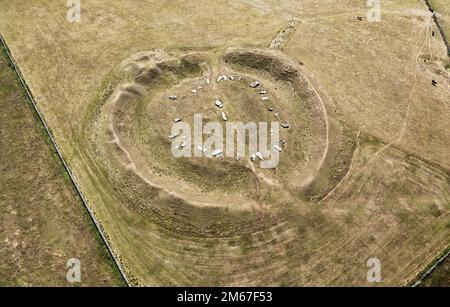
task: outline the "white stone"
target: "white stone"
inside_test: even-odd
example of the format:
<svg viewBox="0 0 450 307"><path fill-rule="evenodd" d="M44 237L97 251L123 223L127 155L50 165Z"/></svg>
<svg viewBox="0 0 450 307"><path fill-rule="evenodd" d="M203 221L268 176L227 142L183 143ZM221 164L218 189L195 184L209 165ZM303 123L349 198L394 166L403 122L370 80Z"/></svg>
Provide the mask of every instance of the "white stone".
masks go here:
<svg viewBox="0 0 450 307"><path fill-rule="evenodd" d="M212 154L213 157L217 157L222 154L222 150L218 149L217 149L213 151Z"/></svg>

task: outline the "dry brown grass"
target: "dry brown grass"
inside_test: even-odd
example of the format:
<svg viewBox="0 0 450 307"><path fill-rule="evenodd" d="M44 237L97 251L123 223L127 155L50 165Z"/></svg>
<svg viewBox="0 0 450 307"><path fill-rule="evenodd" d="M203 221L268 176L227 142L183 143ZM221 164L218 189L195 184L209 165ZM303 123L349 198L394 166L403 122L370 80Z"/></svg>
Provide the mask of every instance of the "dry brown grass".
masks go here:
<svg viewBox="0 0 450 307"><path fill-rule="evenodd" d="M0 253L0 286L70 286L66 279L66 261L71 258L79 258L82 266L81 283L75 286L120 286L124 284L109 255L84 208L65 171L52 148L43 129L24 95L13 71L8 64L2 48L0 56L0 99L2 114L0 125L2 155L0 161L1 176L0 181L0 218L2 222L0 229L1 244Z"/></svg>
<svg viewBox="0 0 450 307"><path fill-rule="evenodd" d="M448 94L431 86L431 78L448 88L449 78L444 66L448 61L442 41L430 38L432 24L420 0L405 0L383 4L382 23L358 22L355 17L366 15L365 2L353 0L339 1L289 1L279 5L279 1L190 1L167 5L160 1L116 2L89 1L83 5L82 23L70 24L65 21L65 6L48 1L14 1L13 9L1 12L0 27L16 58L72 169L132 282L149 285L366 285L367 258L378 257L382 262L383 285L404 285L416 277L449 243L450 227L448 125L450 118ZM325 163L323 181L308 191L317 198L287 197L278 203L272 201L270 193L258 203L272 205L277 213L284 212L281 219L264 220L262 229L240 229L234 237L226 234L213 238L188 230L190 226L197 230L203 219L216 220L235 225L253 215L260 217L260 211L239 213L193 208L185 204L161 198L145 181L128 176L121 163L112 163L118 152L95 151L96 143L86 143L93 130L85 122L108 108L108 98L121 81L115 72L121 62L137 52L160 48L177 55L191 50L221 55L228 47L265 48L293 16L301 20L282 49L286 56L299 65L325 103L333 122L332 139L331 155L338 158ZM165 222L151 220L144 210L160 204L156 216ZM98 140L106 142L112 135L98 133ZM357 130L362 133L354 154L348 148L355 149ZM330 191L324 202L319 199ZM142 159L142 168L149 163Z"/></svg>
<svg viewBox="0 0 450 307"><path fill-rule="evenodd" d="M434 271L424 282L424 286L450 286L450 259L447 258L441 265L441 266ZM450 38L450 7L447 1L443 0L431 0L430 3L436 12L440 14L439 19L448 41ZM446 66L447 70L450 71L450 62Z"/></svg>

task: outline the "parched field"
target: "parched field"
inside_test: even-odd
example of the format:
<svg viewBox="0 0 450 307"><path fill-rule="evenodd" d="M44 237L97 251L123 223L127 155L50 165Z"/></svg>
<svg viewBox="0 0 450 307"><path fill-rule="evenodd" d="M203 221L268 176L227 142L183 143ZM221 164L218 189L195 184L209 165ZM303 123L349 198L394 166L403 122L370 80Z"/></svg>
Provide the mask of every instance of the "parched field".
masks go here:
<svg viewBox="0 0 450 307"><path fill-rule="evenodd" d="M82 1L81 23L70 24L65 18L68 7L52 1L16 1L0 12L0 28L67 160L131 283L139 285L367 285L367 259L378 258L382 265L382 285L408 285L450 245L450 156L449 152L450 94L449 58L429 11L422 0L382 1L381 23L368 23L366 1L251 1L227 0L218 2L204 1L113 1ZM223 111L230 121L277 121L290 124L281 129L280 136L285 142L277 169L264 170L249 158L175 158L171 153L171 138L182 139L187 135L171 136L171 127L176 117L191 124L195 113L202 113L206 122L223 121ZM256 89L248 86L256 80L261 83ZM224 103L220 109L214 103L217 99Z"/></svg>
<svg viewBox="0 0 450 307"><path fill-rule="evenodd" d="M439 19L442 24L443 28L446 33L447 39L449 38L450 32L450 6L449 6L447 1L443 0L430 0L429 2L430 4L435 10L439 15Z"/></svg>
<svg viewBox="0 0 450 307"><path fill-rule="evenodd" d="M429 276L425 279L422 285L422 286L429 287L449 287L450 285L450 262L447 257L447 259Z"/></svg>
<svg viewBox="0 0 450 307"><path fill-rule="evenodd" d="M70 286L66 279L66 263L71 257L81 260L81 282L73 285L78 286L120 286L124 284L103 243L100 239L79 198L47 138L44 130L28 102L2 49L0 49L0 104L1 108L0 133L0 147L2 151L0 162L0 221L0 286Z"/></svg>

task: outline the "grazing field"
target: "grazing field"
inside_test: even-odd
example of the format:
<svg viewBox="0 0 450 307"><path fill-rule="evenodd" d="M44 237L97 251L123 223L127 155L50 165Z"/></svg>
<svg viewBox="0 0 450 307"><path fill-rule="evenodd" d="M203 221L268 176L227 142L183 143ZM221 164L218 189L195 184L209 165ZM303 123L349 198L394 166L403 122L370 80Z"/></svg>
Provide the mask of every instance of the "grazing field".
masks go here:
<svg viewBox="0 0 450 307"><path fill-rule="evenodd" d="M34 95L37 102L125 272L133 285L234 285L374 285L367 281L367 259L378 258L382 266L382 285L406 285L412 283L420 274L450 243L450 156L449 152L450 92L449 59L443 42L428 10L422 0L382 1L381 22L368 22L366 1L274 1L151 1L82 1L81 23L70 23L65 19L67 6L47 0L27 1L21 0L8 5L13 9L0 11L0 28ZM175 158L171 153L171 138L184 137L171 135L172 124L177 118L192 124L194 114L202 113L206 122L223 121L223 111L231 121L279 122L286 125L279 133L285 141L278 169L262 169L249 158ZM261 83L256 89L250 86L256 79Z"/></svg>
<svg viewBox="0 0 450 307"><path fill-rule="evenodd" d="M442 23L442 25L447 37L447 39L449 39L450 33L450 7L448 3L448 1L442 0L429 0L430 4L435 10L439 15L439 19Z"/></svg>
<svg viewBox="0 0 450 307"><path fill-rule="evenodd" d="M99 237L79 198L47 138L44 130L26 98L13 70L8 65L7 59L1 48L0 59L0 103L1 111L0 132L0 147L2 151L0 162L0 218L2 222L0 228L0 286L69 286L66 277L66 263L71 257L81 260L81 283L73 285L90 286L120 286L124 284L107 251Z"/></svg>
<svg viewBox="0 0 450 307"><path fill-rule="evenodd" d="M450 287L450 261L448 257L430 276L426 278L422 285L422 286L429 287Z"/></svg>

